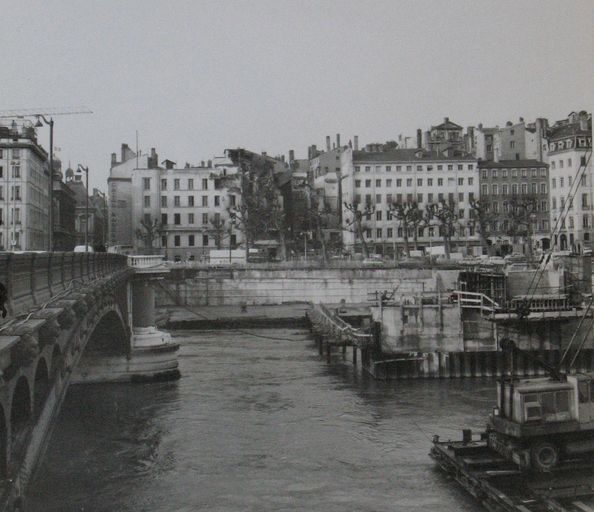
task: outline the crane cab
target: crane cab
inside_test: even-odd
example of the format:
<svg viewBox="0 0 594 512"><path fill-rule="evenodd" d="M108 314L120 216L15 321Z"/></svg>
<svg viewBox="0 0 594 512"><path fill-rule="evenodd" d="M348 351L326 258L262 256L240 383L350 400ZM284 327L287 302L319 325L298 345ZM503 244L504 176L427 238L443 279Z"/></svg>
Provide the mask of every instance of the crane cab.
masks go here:
<svg viewBox="0 0 594 512"><path fill-rule="evenodd" d="M575 396L575 406L578 411L578 419L580 424L585 425L594 422L594 373L588 374L579 374L568 376L567 379L568 383L571 383L576 391Z"/></svg>

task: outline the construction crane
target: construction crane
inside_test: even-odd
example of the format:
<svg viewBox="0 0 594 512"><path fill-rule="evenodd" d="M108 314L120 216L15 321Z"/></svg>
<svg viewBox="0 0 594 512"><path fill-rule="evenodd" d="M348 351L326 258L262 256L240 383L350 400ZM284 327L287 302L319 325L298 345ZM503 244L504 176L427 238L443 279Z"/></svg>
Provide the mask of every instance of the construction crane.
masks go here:
<svg viewBox="0 0 594 512"><path fill-rule="evenodd" d="M42 127L44 123L50 127L49 151L49 170L48 202L49 206L48 219L49 224L48 237L48 251L51 252L53 248L53 148L53 129L54 123L53 116L87 114L93 114L91 110L83 106L76 106L78 107L39 108L0 110L0 119L5 118L36 118L37 120L35 127Z"/></svg>

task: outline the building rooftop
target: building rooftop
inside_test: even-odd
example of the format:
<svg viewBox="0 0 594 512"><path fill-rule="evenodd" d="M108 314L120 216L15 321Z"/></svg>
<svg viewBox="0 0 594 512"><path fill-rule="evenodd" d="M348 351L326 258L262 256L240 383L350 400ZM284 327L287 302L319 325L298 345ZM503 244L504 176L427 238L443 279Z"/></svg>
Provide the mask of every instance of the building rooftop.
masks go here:
<svg viewBox="0 0 594 512"><path fill-rule="evenodd" d="M353 151L353 163L366 162L399 162L408 163L434 161L477 161L476 157L468 154L452 154L448 155L443 152L422 150L424 149L412 148L414 149L398 149L390 151L378 152Z"/></svg>
<svg viewBox="0 0 594 512"><path fill-rule="evenodd" d="M498 168L507 168L530 167L548 167L548 164L534 159L526 159L522 160L505 160L497 162L488 160L479 161L479 167Z"/></svg>
<svg viewBox="0 0 594 512"><path fill-rule="evenodd" d="M431 130L461 130L464 128L461 126L456 124L451 121L447 118L448 117L444 118L444 122L438 125L434 126L431 127Z"/></svg>

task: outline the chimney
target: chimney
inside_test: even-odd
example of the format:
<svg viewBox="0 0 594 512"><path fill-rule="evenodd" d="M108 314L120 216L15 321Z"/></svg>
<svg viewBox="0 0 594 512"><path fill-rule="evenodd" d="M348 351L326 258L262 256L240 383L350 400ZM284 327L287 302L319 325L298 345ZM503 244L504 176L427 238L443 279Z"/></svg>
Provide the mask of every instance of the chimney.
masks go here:
<svg viewBox="0 0 594 512"><path fill-rule="evenodd" d="M122 144L121 147L121 162L125 162L126 160L126 154L129 149L128 145L126 144Z"/></svg>
<svg viewBox="0 0 594 512"><path fill-rule="evenodd" d="M524 119L523 117L519 117L519 123L524 123Z"/></svg>
<svg viewBox="0 0 594 512"><path fill-rule="evenodd" d="M340 134L336 134L336 147L338 150L341 146L340 141Z"/></svg>
<svg viewBox="0 0 594 512"><path fill-rule="evenodd" d="M422 131L421 129L417 129L417 149L421 149L422 147Z"/></svg>
<svg viewBox="0 0 594 512"><path fill-rule="evenodd" d="M336 149L336 144L334 143L332 143L332 148L333 150Z"/></svg>
<svg viewBox="0 0 594 512"><path fill-rule="evenodd" d="M326 150L329 152L331 149L331 141L330 136L326 136Z"/></svg>
<svg viewBox="0 0 594 512"><path fill-rule="evenodd" d="M265 157L267 156L267 152L264 151L260 154Z"/></svg>
<svg viewBox="0 0 594 512"><path fill-rule="evenodd" d="M481 132L483 128L483 124L481 123L478 124L478 128Z"/></svg>
<svg viewBox="0 0 594 512"><path fill-rule="evenodd" d="M444 124L448 124L449 122L449 117L444 117Z"/></svg>
<svg viewBox="0 0 594 512"><path fill-rule="evenodd" d="M289 161L290 163L294 161L295 160L294 155L294 150L289 150Z"/></svg>
<svg viewBox="0 0 594 512"><path fill-rule="evenodd" d="M208 160L208 168L211 168L212 166L212 160Z"/></svg>
<svg viewBox="0 0 594 512"><path fill-rule="evenodd" d="M117 164L117 157L116 153L112 153L111 156L111 166L113 166Z"/></svg>
<svg viewBox="0 0 594 512"><path fill-rule="evenodd" d="M200 166L202 168L206 167L205 166L205 162L206 161L202 160Z"/></svg>
<svg viewBox="0 0 594 512"><path fill-rule="evenodd" d="M281 160L284 164L285 162L285 155L283 155L285 154L281 155Z"/></svg>
<svg viewBox="0 0 594 512"><path fill-rule="evenodd" d="M431 150L431 146L430 142L431 140L430 131L425 131L424 144L424 149L428 150L429 151Z"/></svg>
<svg viewBox="0 0 594 512"><path fill-rule="evenodd" d="M580 128L581 131L588 131L588 116L586 112L582 110L579 114L579 118Z"/></svg>
<svg viewBox="0 0 594 512"><path fill-rule="evenodd" d="M359 150L359 144L358 135L355 135L354 138L354 150L357 151Z"/></svg>

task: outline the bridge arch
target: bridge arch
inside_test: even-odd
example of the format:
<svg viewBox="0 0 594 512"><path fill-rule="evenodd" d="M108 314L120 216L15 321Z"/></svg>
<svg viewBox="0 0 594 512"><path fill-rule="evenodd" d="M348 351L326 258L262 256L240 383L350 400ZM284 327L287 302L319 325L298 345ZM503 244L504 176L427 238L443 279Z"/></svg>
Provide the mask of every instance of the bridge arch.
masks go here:
<svg viewBox="0 0 594 512"><path fill-rule="evenodd" d="M31 416L32 409L30 384L24 375L18 378L12 394L10 416L11 433L14 441L18 436L25 428L27 423Z"/></svg>
<svg viewBox="0 0 594 512"><path fill-rule="evenodd" d="M118 308L107 310L93 329L86 345L83 357L87 354L102 355L120 355L127 354L130 349L130 343L128 331L125 326L126 325Z"/></svg>
<svg viewBox="0 0 594 512"><path fill-rule="evenodd" d="M33 394L33 413L36 418L40 413L44 403L49 393L50 385L50 381L48 367L45 359L41 357L38 362L34 377Z"/></svg>

